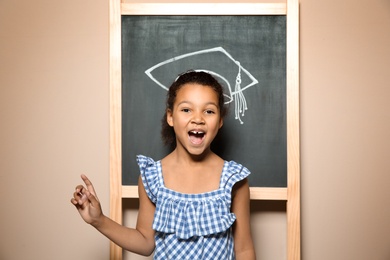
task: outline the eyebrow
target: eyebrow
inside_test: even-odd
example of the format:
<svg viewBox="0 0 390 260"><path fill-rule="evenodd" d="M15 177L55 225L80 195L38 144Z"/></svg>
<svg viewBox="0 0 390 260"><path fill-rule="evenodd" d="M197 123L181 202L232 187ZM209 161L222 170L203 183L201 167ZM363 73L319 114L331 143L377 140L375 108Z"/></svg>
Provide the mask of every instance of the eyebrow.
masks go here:
<svg viewBox="0 0 390 260"><path fill-rule="evenodd" d="M219 105L217 103L213 102L209 101L211 102L208 102L204 104L205 106L210 105L212 105L218 108L219 108ZM184 100L177 104L177 106L187 103L189 104L193 104L194 103L186 100Z"/></svg>

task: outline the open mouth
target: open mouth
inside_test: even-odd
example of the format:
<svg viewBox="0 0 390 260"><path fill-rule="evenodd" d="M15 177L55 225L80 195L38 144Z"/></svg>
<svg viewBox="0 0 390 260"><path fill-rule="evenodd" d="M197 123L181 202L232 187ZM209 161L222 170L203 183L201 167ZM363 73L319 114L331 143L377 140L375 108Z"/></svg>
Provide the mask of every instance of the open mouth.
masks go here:
<svg viewBox="0 0 390 260"><path fill-rule="evenodd" d="M195 144L199 144L203 141L205 134L204 132L200 131L189 131L188 133L190 141L191 141L191 143Z"/></svg>

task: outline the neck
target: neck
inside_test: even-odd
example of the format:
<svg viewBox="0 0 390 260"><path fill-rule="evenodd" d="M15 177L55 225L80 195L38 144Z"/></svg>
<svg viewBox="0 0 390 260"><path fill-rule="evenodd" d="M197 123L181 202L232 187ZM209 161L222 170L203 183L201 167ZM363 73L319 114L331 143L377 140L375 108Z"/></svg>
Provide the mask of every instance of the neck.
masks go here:
<svg viewBox="0 0 390 260"><path fill-rule="evenodd" d="M191 164L192 163L198 163L207 161L211 159L217 155L209 149L205 151L201 154L197 155L188 153L187 151L183 149L179 149L176 147L174 151L171 154L172 157L178 162Z"/></svg>

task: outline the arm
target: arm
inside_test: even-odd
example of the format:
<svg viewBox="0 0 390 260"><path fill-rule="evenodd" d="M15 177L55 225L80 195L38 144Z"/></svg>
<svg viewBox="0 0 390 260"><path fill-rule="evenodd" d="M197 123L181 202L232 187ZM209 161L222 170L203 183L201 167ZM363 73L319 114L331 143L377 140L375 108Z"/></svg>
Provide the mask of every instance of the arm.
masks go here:
<svg viewBox="0 0 390 260"><path fill-rule="evenodd" d="M236 220L233 227L234 241L234 247L236 258L238 260L252 260L256 259L254 247L251 233L250 224L250 198L249 187L247 179L244 179L236 184L233 188L232 197L232 211L236 216Z"/></svg>
<svg viewBox="0 0 390 260"><path fill-rule="evenodd" d="M75 205L84 221L93 226L100 232L112 241L124 249L142 255L150 255L153 251L155 246L154 242L154 230L152 229L152 225L155 209L154 205L147 196L141 180L139 180L139 193L140 205L136 228L129 228L119 224L107 217L102 212L101 207L93 186L89 179L83 174L82 178L85 183L86 188L81 185L77 186L71 202Z"/></svg>

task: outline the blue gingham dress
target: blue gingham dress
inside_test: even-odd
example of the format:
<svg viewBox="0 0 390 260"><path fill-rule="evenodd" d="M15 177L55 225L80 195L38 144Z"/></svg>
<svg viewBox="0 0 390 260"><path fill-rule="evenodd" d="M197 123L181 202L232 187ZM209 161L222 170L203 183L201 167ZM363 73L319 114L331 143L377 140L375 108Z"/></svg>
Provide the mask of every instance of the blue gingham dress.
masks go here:
<svg viewBox="0 0 390 260"><path fill-rule="evenodd" d="M148 196L156 206L153 225L153 229L156 231L155 238L156 248L154 254L154 260L188 260L234 260L234 243L232 231L232 225L236 218L234 213L230 212L231 202L231 194L233 185L239 181L247 177L250 173L248 169L233 161L225 161L221 176L219 189L201 194L185 194L166 188L164 184L162 172L161 161L155 161L151 158L141 155L137 155L137 161L139 166L144 187Z"/></svg>

